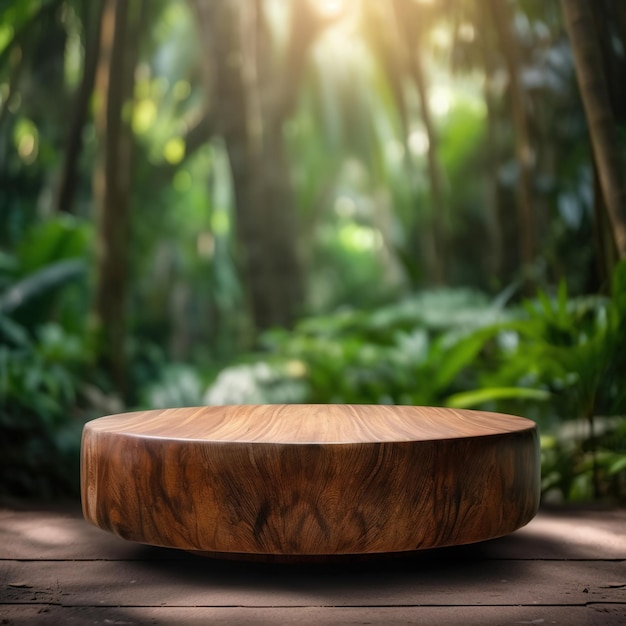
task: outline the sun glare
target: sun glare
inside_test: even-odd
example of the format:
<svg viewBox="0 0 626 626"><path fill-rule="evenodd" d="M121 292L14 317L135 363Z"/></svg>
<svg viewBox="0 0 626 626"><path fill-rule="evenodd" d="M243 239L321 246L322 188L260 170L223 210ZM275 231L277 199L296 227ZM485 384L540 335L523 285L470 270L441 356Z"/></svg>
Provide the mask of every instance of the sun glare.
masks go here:
<svg viewBox="0 0 626 626"><path fill-rule="evenodd" d="M427 153L429 146L429 140L427 135L425 131L420 129L414 131L409 135L408 142L409 148L412 154L417 156L421 156Z"/></svg>
<svg viewBox="0 0 626 626"><path fill-rule="evenodd" d="M316 5L318 12L324 16L329 18L336 17L343 13L345 9L345 0L320 0Z"/></svg>
<svg viewBox="0 0 626 626"><path fill-rule="evenodd" d="M450 92L447 88L439 87L434 89L430 97L430 106L436 116L444 116L448 114L452 103L452 96Z"/></svg>

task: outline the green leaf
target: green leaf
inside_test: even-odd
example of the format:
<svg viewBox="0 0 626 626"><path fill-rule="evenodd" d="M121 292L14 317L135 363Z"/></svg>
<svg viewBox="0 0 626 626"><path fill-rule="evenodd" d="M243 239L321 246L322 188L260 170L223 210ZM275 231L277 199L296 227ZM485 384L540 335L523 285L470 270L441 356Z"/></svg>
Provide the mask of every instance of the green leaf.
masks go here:
<svg viewBox="0 0 626 626"><path fill-rule="evenodd" d="M626 455L620 455L612 462L608 469L608 474L612 476L626 469Z"/></svg>
<svg viewBox="0 0 626 626"><path fill-rule="evenodd" d="M440 390L444 389L453 382L454 378L466 367L474 361L488 339L496 333L497 329L495 327L481 330L459 341L449 350L444 352L442 356L442 362L436 371L432 383L436 389Z"/></svg>
<svg viewBox="0 0 626 626"><path fill-rule="evenodd" d="M4 341L10 342L16 346L23 348L27 348L31 347L32 343L27 332L26 328L7 317L0 314L0 338ZM2 299L0 296L0 304Z"/></svg>
<svg viewBox="0 0 626 626"><path fill-rule="evenodd" d="M43 294L51 289L64 284L84 274L86 270L86 263L80 259L71 259L56 262L34 272L28 276L12 285L7 291L0 295L0 313L10 313L32 299Z"/></svg>
<svg viewBox="0 0 626 626"><path fill-rule="evenodd" d="M500 387L498 388L488 388L458 393L448 397L445 403L447 407L454 408L470 408L493 400L514 399L545 401L550 398L550 393L544 390L516 387Z"/></svg>

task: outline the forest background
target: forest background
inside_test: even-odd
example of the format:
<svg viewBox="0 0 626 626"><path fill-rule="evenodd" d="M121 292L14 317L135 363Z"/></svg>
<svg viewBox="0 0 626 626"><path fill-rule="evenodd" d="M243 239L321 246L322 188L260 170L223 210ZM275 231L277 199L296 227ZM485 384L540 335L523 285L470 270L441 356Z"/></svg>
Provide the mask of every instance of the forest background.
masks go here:
<svg viewBox="0 0 626 626"><path fill-rule="evenodd" d="M81 428L86 420L124 410L210 404L284 402L389 403L480 408L524 415L537 421L541 431L544 499L555 501L578 499L626 500L626 264L626 169L626 3L614 0L276 0L0 0L0 498L76 496Z"/></svg>

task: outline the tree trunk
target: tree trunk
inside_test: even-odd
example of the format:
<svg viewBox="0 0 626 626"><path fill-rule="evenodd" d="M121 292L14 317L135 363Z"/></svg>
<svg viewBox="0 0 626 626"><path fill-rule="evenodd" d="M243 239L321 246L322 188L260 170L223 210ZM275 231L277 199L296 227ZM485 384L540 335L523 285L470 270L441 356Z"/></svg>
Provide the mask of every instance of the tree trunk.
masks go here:
<svg viewBox="0 0 626 626"><path fill-rule="evenodd" d="M418 92L423 123L428 140L427 161L430 184L435 255L433 268L434 272L434 281L436 285L442 285L446 283L447 275L448 257L447 233L448 219L444 197L440 163L438 153L438 142L428 98L428 92L419 50L410 56L411 70Z"/></svg>
<svg viewBox="0 0 626 626"><path fill-rule="evenodd" d="M94 87L100 43L103 4L103 0L96 0L91 9L93 13L90 26L85 42L86 51L82 78L76 93L74 107L68 134L55 205L57 211L72 212L77 179L77 166L83 144L82 137L84 126L87 118L89 103Z"/></svg>
<svg viewBox="0 0 626 626"><path fill-rule="evenodd" d="M489 170L489 190L485 201L486 209L487 228L489 236L489 245L486 253L489 276L500 286L503 273L503 241L504 235L498 199L499 193L498 173L499 165L495 125L496 115L492 90L494 70L490 52L485 44L481 44L481 50L483 57L485 69L485 79L483 93L487 111L486 122L486 160Z"/></svg>
<svg viewBox="0 0 626 626"><path fill-rule="evenodd" d="M297 217L288 162L285 152L282 133L284 121L292 114L303 65L316 25L307 19L306 3L298 4L291 25L291 43L293 54L287 52L285 65L280 72L271 67L270 48L263 39L267 34L263 29L260 3L246 5L245 9L233 0L215 0L209 3L197 0L193 4L197 15L205 63L205 81L211 94L216 94L213 111L218 131L224 140L232 173L236 210L236 231L243 277L248 291L252 317L256 330L262 330L276 325L291 326L300 312L303 301L303 276L298 249Z"/></svg>
<svg viewBox="0 0 626 626"><path fill-rule="evenodd" d="M607 217L606 205L604 201L597 164L593 157L593 193L594 197L593 214L593 235L595 251L595 284L591 285L590 291L610 294L612 269L617 261L617 254L610 224Z"/></svg>
<svg viewBox="0 0 626 626"><path fill-rule="evenodd" d="M592 7L586 0L562 0L562 6L573 52L578 83L589 129L593 151L598 170L603 197L617 250L620 259L626 258L626 186L624 182L624 168L602 59L601 50L594 28Z"/></svg>
<svg viewBox="0 0 626 626"><path fill-rule="evenodd" d="M126 334L127 285L129 270L129 218L131 179L132 134L129 117L122 116L122 109L133 97L133 76L137 58L139 3L125 0L104 0L99 61L96 76L96 101L95 118L98 141L98 156L94 170L94 198L96 203L98 231L96 269L96 285L93 306L93 315L99 342L99 350L103 366L108 370L117 391L123 396L127 394L127 364L125 340Z"/></svg>
<svg viewBox="0 0 626 626"><path fill-rule="evenodd" d="M511 108L514 123L516 138L516 154L519 170L516 191L518 219L518 225L520 232L520 259L527 269L533 262L536 250L536 229L533 199L532 167L533 163L533 152L529 129L523 88L521 78L521 69L517 47L512 26L512 19L507 0L490 0L491 13L501 42L509 76L509 89Z"/></svg>
<svg viewBox="0 0 626 626"><path fill-rule="evenodd" d="M447 275L448 247L447 236L448 222L438 150L438 140L428 97L428 89L421 57L419 32L415 29L411 29L410 9L405 0L394 0L394 7L398 28L403 38L409 71L417 89L420 105L422 120L428 141L427 158L432 209L433 237L433 258L432 262L433 278L436 285L445 285Z"/></svg>

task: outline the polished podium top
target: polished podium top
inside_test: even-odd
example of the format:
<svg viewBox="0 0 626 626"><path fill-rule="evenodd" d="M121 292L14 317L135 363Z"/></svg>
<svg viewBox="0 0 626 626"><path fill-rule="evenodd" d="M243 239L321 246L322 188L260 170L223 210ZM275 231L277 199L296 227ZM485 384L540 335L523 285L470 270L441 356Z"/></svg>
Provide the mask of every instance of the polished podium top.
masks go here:
<svg viewBox="0 0 626 626"><path fill-rule="evenodd" d="M104 417L90 422L86 427L95 433L102 432L177 440L213 441L257 443L333 444L447 440L480 437L531 430L535 428L534 422L520 417L490 412L428 407L375 405L284 405L241 405L193 407L133 412Z"/></svg>

